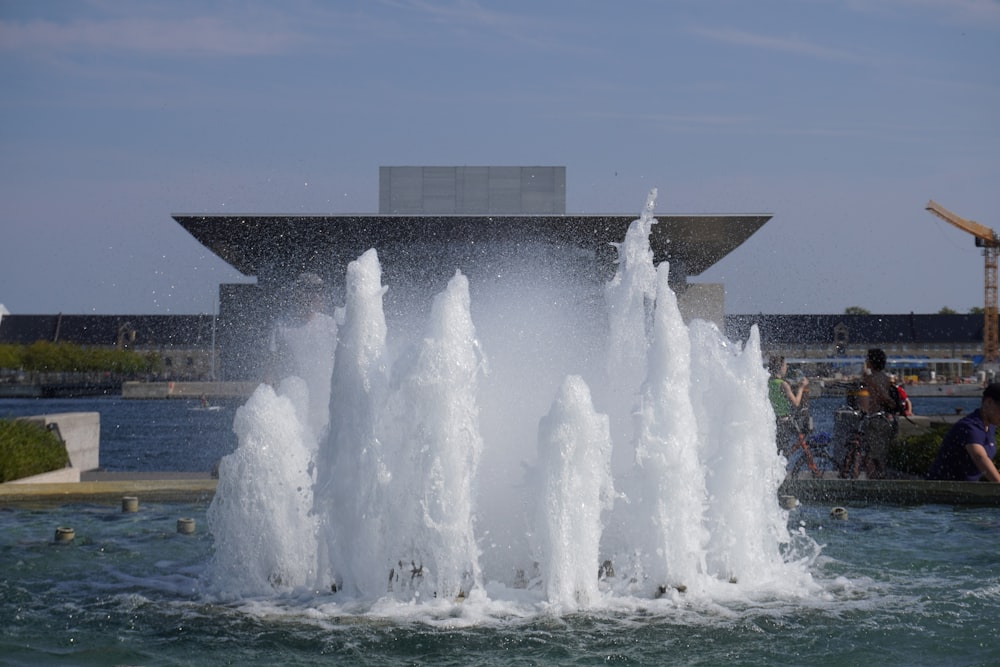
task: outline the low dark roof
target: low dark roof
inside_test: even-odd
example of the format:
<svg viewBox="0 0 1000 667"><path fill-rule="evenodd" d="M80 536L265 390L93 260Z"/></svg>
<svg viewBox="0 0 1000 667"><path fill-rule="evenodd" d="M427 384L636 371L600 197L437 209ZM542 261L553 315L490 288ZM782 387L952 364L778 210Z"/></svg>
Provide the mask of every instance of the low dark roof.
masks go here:
<svg viewBox="0 0 1000 667"><path fill-rule="evenodd" d="M835 331L841 327L846 328L848 340L873 344L932 343L974 343L983 341L984 315L971 314L829 315L759 315L729 315L725 317L726 336L734 340L747 341L752 324L758 325L763 346L796 345L820 345L832 343L835 339Z"/></svg>
<svg viewBox="0 0 1000 667"><path fill-rule="evenodd" d="M179 346L207 346L211 344L212 330L212 315L19 315L3 315L0 321L0 343L27 345L41 340L53 342L70 342L81 345L106 346L116 345L120 332L135 332L134 346L146 347L162 345Z"/></svg>
<svg viewBox="0 0 1000 667"><path fill-rule="evenodd" d="M833 343L837 327L846 327L849 340L873 344L924 343L975 343L983 340L983 314L925 315L759 315L726 315L725 320L725 333L732 340L746 341L752 325L758 324L763 346L796 345L821 345ZM0 321L0 343L27 345L39 340L72 342L83 345L114 345L122 328L136 333L135 346L206 346L211 344L212 315L4 315Z"/></svg>
<svg viewBox="0 0 1000 667"><path fill-rule="evenodd" d="M265 276L276 269L294 275L310 266L310 259L335 254L353 259L372 247L377 247L381 258L392 254L392 248L411 248L423 242L467 241L528 238L565 243L599 250L614 242L621 242L635 215L232 215L206 215L174 214L173 218L199 241L222 259L247 276ZM771 218L771 214L657 215L649 238L655 261L667 260L682 265L685 275L699 275L735 249Z"/></svg>

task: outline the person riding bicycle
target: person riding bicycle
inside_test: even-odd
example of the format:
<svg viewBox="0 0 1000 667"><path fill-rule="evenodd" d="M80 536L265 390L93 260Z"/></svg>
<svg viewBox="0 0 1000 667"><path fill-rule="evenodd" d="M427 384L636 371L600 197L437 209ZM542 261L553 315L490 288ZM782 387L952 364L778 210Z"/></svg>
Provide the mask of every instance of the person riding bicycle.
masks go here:
<svg viewBox="0 0 1000 667"><path fill-rule="evenodd" d="M776 417L776 437L778 450L788 458L800 448L808 466L815 476L820 474L805 439L807 414L807 395L808 379L802 375L795 390L786 378L788 370L785 358L779 355L769 357L768 368L770 375L768 386L769 397Z"/></svg>

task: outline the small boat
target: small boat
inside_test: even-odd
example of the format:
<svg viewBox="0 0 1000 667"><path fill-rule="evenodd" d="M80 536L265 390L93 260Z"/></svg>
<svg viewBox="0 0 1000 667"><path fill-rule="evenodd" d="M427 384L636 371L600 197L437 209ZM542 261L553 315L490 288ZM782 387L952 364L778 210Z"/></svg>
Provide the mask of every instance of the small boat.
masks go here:
<svg viewBox="0 0 1000 667"><path fill-rule="evenodd" d="M202 394L199 399L199 405L189 409L196 411L216 411L221 410L221 406L215 405L211 405L208 400L206 395Z"/></svg>

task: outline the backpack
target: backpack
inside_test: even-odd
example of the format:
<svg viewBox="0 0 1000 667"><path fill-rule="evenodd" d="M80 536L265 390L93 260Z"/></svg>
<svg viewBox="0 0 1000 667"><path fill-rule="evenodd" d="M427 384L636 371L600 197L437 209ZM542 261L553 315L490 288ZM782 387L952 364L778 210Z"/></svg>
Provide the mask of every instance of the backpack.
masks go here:
<svg viewBox="0 0 1000 667"><path fill-rule="evenodd" d="M906 414L906 404L907 396L902 388L894 384L890 384L888 391L889 398L892 405L890 410L893 414L902 415Z"/></svg>

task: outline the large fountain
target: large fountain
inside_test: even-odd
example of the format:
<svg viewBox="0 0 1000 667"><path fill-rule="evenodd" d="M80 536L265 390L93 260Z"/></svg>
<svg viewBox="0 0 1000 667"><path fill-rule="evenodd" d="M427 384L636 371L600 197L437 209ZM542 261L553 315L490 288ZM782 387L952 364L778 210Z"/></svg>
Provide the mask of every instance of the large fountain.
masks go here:
<svg viewBox="0 0 1000 667"><path fill-rule="evenodd" d="M319 314L297 328L278 332L293 350L298 371L274 385L261 385L235 417L240 447L222 460L217 494L207 515L216 546L204 580L218 595L242 597L302 596L341 606L381 604L482 605L512 603L567 611L612 606L627 600L700 601L796 596L815 587L802 554L797 555L776 495L785 467L774 446L774 429L757 335L743 346L729 342L712 323L684 323L668 281L668 264L654 266L649 244L656 190L619 246L618 272L606 286L587 279L587 256L541 243L492 248L488 261L458 268L433 298L421 299L421 286L406 286L388 311L376 249L370 250L348 266L344 307L333 317Z"/></svg>

